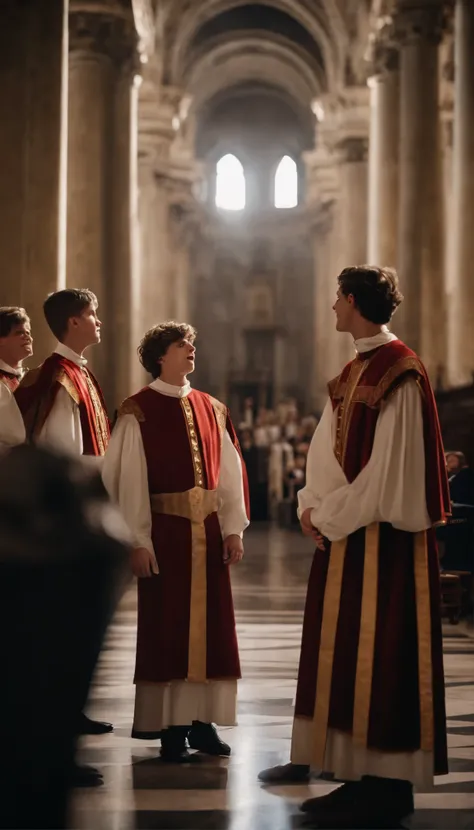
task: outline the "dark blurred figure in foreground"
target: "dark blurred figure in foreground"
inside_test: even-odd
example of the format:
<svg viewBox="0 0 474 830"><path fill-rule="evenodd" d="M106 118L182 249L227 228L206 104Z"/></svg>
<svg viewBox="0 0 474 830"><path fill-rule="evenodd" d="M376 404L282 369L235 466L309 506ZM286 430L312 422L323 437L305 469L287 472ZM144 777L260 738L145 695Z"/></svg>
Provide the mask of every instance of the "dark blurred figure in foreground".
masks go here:
<svg viewBox="0 0 474 830"><path fill-rule="evenodd" d="M74 778L77 722L88 695L89 686L109 620L125 583L127 555L124 529L119 517L108 501L98 475L76 460L61 458L32 447L20 446L0 458L0 664L2 675L0 687L0 828L63 828L67 826L68 794Z"/></svg>

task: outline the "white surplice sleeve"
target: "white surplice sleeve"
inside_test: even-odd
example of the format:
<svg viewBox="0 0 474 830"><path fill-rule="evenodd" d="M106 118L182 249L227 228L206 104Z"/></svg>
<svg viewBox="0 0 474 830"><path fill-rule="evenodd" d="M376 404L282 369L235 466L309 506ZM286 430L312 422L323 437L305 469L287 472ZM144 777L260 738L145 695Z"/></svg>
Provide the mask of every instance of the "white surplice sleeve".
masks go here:
<svg viewBox="0 0 474 830"><path fill-rule="evenodd" d="M152 523L147 468L140 428L134 415L127 414L119 417L114 429L103 461L102 474L103 482L110 497L118 506L131 535L133 547L143 547L154 553L151 535Z"/></svg>
<svg viewBox="0 0 474 830"><path fill-rule="evenodd" d="M25 429L23 419L15 398L11 391L4 383L0 381L0 450L4 450L10 447L24 443L25 439Z"/></svg>
<svg viewBox="0 0 474 830"><path fill-rule="evenodd" d="M223 538L232 535L242 535L249 522L247 516L245 505L242 468L241 459L226 429L223 440L220 472L217 490L218 498L218 516Z"/></svg>
<svg viewBox="0 0 474 830"><path fill-rule="evenodd" d="M415 381L410 379L401 385L383 406L378 418L371 457L368 463L352 483L347 483L324 496L315 504L311 514L312 523L331 541L342 539L356 530L373 522L387 522L399 529L412 532L421 531L431 526L426 504L423 423L420 393ZM333 440L330 445L332 456Z"/></svg>
<svg viewBox="0 0 474 830"><path fill-rule="evenodd" d="M82 456L83 450L82 432L79 408L65 388L60 388L57 395L50 413L45 421L38 438L38 443L68 454L76 456Z"/></svg>
<svg viewBox="0 0 474 830"><path fill-rule="evenodd" d="M298 493L298 515L300 518L305 509L318 507L325 496L348 484L347 479L333 452L333 411L331 401L328 400L318 425L314 433L307 456L306 473L306 484Z"/></svg>

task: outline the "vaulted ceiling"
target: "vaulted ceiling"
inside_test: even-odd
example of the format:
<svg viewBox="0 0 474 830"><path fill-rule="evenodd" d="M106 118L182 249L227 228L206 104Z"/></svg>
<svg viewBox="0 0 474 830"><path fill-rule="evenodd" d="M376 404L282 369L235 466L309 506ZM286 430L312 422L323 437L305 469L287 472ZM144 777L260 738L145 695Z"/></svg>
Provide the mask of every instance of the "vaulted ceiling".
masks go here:
<svg viewBox="0 0 474 830"><path fill-rule="evenodd" d="M162 0L158 7L158 16L163 48L163 79L165 83L183 87L196 98L198 107L222 90L250 83L268 83L307 106L313 97L342 83L345 71L350 17L345 17L341 9L342 0L262 0L252 3L245 0ZM365 0L359 0L359 7L367 5ZM353 3L346 2L348 9Z"/></svg>
<svg viewBox="0 0 474 830"><path fill-rule="evenodd" d="M311 109L313 100L326 92L336 92L347 83L357 83L357 74L353 65L361 60L361 34L369 18L369 7L374 0L259 0L253 3L246 0L157 0L155 10L156 18L157 44L160 56L160 74L162 83L181 90L191 98L191 111L201 122L222 111L223 103L235 98L234 112L247 101L267 95L268 99L281 101L282 110L293 114L304 144L314 121Z"/></svg>

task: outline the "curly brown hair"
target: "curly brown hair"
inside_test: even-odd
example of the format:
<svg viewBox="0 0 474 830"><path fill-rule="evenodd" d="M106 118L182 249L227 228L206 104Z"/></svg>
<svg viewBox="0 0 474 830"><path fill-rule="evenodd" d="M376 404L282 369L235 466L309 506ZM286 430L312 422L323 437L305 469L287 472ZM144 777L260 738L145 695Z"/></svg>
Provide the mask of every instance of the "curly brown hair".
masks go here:
<svg viewBox="0 0 474 830"><path fill-rule="evenodd" d="M31 323L25 308L19 307L15 307L5 306L0 308L0 337L7 337L15 327L21 324Z"/></svg>
<svg viewBox="0 0 474 830"><path fill-rule="evenodd" d="M77 289L69 288L49 294L43 305L44 314L48 325L52 332L58 340L61 340L67 332L68 328L68 322L70 318L80 316L83 311L90 306L97 310L98 302L96 295L90 290L86 288L82 289Z"/></svg>
<svg viewBox="0 0 474 830"><path fill-rule="evenodd" d="M154 379L158 378L161 373L161 367L160 360L167 352L171 344L186 339L193 343L197 333L194 327L187 323L181 323L171 320L159 324L154 326L146 332L138 348L138 353L140 361L147 372L152 375Z"/></svg>
<svg viewBox="0 0 474 830"><path fill-rule="evenodd" d="M403 295L399 289L398 275L395 269L388 267L381 267L366 265L346 267L338 276L338 283L341 291L346 297L352 294L355 302L355 306L363 317L373 323L382 325L388 323L396 310L403 300Z"/></svg>

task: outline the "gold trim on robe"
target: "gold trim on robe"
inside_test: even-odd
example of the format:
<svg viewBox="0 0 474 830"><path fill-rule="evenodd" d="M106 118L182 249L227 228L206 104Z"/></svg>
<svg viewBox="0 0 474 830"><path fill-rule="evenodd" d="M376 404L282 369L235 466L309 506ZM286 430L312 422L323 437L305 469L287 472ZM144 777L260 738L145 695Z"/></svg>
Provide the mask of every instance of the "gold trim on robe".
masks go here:
<svg viewBox="0 0 474 830"><path fill-rule="evenodd" d="M227 417L227 409L226 405L222 403L218 400L210 396L210 399L216 418L221 440L221 447L223 442L224 434L226 429Z"/></svg>
<svg viewBox="0 0 474 830"><path fill-rule="evenodd" d="M335 644L339 614L342 584L347 542L346 538L332 543L324 596L320 645L318 659L318 667L315 704L313 720L313 751L312 764L319 769L323 769L327 738Z"/></svg>
<svg viewBox="0 0 474 830"><path fill-rule="evenodd" d="M354 701L353 730L354 742L366 748L368 736L373 670L376 626L377 617L378 577L379 549L379 533L380 527L378 523L374 523L366 527L365 534L364 567L359 640L358 649Z"/></svg>
<svg viewBox="0 0 474 830"><path fill-rule="evenodd" d="M109 429L107 417L100 399L95 385L87 369L84 366L82 370L84 375L91 400L94 416L96 437L100 456L105 455L109 439Z"/></svg>
<svg viewBox="0 0 474 830"><path fill-rule="evenodd" d="M203 464L191 405L187 397L180 399L187 429L194 470L195 487L188 492L192 511L190 519L191 523L191 586L190 609L188 667L187 679L191 682L204 682L207 678L207 548L206 531L204 522L209 512L204 515L204 511L210 504L205 504L205 499L215 499L215 507L210 513L217 508L217 496L204 496L204 493L213 492L204 489L204 477Z"/></svg>
<svg viewBox="0 0 474 830"><path fill-rule="evenodd" d="M415 534L414 541L414 565L418 644L418 661L421 737L420 749L432 753L434 746L433 676L432 671L431 622L430 593L428 563L427 531L422 531Z"/></svg>

